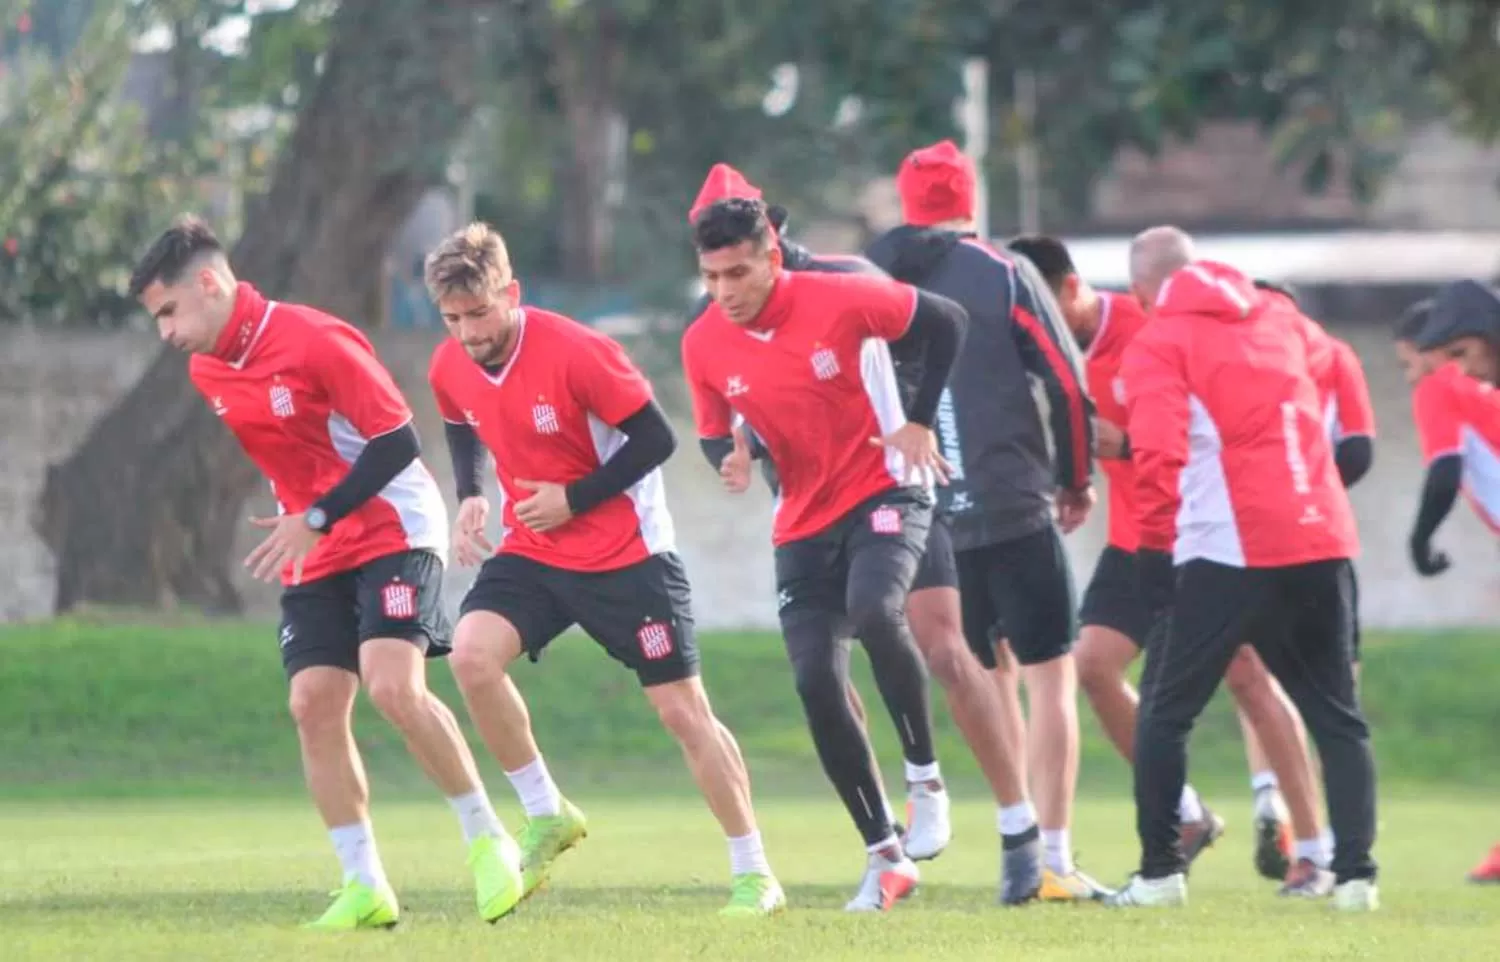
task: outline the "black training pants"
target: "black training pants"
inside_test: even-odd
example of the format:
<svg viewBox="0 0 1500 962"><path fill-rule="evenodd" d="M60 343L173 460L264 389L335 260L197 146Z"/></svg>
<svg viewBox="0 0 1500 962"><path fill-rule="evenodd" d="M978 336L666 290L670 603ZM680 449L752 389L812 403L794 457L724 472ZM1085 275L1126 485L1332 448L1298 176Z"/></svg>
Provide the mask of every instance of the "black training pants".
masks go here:
<svg viewBox="0 0 1500 962"><path fill-rule="evenodd" d="M1353 593L1351 564L1341 559L1275 568L1246 569L1198 559L1178 567L1174 607L1167 624L1159 625L1147 647L1135 740L1135 789L1138 829L1143 848L1141 875L1151 880L1186 870L1180 842L1178 804L1186 776L1186 742L1192 726L1221 681L1238 646L1250 642L1300 710L1323 761L1330 820L1336 841L1333 869L1339 882L1375 877L1376 867L1371 855L1376 829L1375 773L1367 726L1358 701L1352 669Z"/></svg>

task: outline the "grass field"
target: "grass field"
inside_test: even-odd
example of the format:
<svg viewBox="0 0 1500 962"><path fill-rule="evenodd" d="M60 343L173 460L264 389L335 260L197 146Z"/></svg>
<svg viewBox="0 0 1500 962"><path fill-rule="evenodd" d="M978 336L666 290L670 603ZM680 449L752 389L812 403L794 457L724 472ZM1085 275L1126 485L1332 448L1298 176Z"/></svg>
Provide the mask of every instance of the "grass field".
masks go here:
<svg viewBox="0 0 1500 962"><path fill-rule="evenodd" d="M519 670L543 745L563 788L591 814L591 838L562 863L551 887L495 929L474 920L457 826L445 805L426 790L395 739L369 714L359 720L375 786L376 834L406 914L399 930L347 938L308 935L295 927L320 909L337 871L320 824L299 794L295 748L271 632L263 625L65 622L0 630L0 959L459 959L505 957L608 960L926 958L1311 959L1491 958L1500 939L1500 891L1466 887L1461 876L1495 836L1500 773L1500 701L1492 696L1500 649L1483 635L1372 638L1366 661L1366 700L1375 724L1383 787L1381 816L1382 912L1369 918L1336 917L1324 904L1287 904L1250 870L1248 792L1232 717L1220 698L1193 737L1192 776L1230 820L1230 835L1197 864L1188 909L1164 913L1112 913L1097 907L994 908L994 814L948 725L942 724L941 749L957 797L955 845L926 869L920 895L886 918L846 917L840 910L861 870L859 845L816 768L775 639L727 635L705 639L708 684L725 719L738 732L757 781L763 830L794 911L768 922L727 924L713 914L726 895L727 858L715 826L690 792L674 747L656 729L629 677L581 639L561 642L540 667ZM1084 776L1074 840L1084 865L1107 882L1121 882L1137 856L1126 772L1086 721ZM519 815L503 776L487 763L485 774L509 824ZM892 775L898 758L882 725L878 745ZM447 667L436 667L435 688L452 694Z"/></svg>

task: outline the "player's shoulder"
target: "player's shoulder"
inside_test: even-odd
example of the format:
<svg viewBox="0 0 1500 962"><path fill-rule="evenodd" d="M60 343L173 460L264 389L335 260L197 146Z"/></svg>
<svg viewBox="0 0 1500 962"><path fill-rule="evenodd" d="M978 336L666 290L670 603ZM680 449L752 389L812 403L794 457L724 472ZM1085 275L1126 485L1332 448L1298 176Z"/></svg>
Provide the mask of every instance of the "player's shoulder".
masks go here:
<svg viewBox="0 0 1500 962"><path fill-rule="evenodd" d="M800 271L807 273L842 274L852 274L883 278L889 277L885 271L868 259L860 255L838 254L813 254Z"/></svg>
<svg viewBox="0 0 1500 962"><path fill-rule="evenodd" d="M305 304L279 302L268 328L268 334L278 339L291 339L309 347L335 341L355 344L371 353L375 352L367 335L356 326L330 313Z"/></svg>
<svg viewBox="0 0 1500 962"><path fill-rule="evenodd" d="M445 336L434 346L429 363L429 378L435 378L452 370L455 364L460 360L468 360L468 356L459 341L449 336Z"/></svg>
<svg viewBox="0 0 1500 962"><path fill-rule="evenodd" d="M1106 350L1111 347L1117 352L1123 351L1125 346L1135 339L1147 325L1150 318L1145 310L1133 296L1110 291L1100 291L1100 297L1104 299L1107 318L1104 334Z"/></svg>

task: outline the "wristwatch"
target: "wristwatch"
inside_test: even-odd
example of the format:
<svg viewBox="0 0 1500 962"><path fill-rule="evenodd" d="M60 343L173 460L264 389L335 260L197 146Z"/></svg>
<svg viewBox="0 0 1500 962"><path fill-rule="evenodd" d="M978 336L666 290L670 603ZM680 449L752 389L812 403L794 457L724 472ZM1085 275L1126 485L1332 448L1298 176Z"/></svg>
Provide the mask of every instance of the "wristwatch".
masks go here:
<svg viewBox="0 0 1500 962"><path fill-rule="evenodd" d="M326 534L330 526L326 511L321 507L314 505L304 513L304 520L308 527L315 531Z"/></svg>

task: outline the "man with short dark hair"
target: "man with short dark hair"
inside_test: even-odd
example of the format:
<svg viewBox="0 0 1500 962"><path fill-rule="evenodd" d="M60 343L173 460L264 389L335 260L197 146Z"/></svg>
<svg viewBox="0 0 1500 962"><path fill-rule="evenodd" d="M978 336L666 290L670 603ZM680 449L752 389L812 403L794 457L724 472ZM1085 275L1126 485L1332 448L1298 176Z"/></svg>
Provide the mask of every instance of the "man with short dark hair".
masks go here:
<svg viewBox="0 0 1500 962"><path fill-rule="evenodd" d="M781 487L773 528L782 629L809 727L823 766L865 841L867 869L849 911L885 911L913 891L920 876L896 836L876 778L870 748L847 697L849 642L860 639L901 740L909 782L941 787L923 665L904 615L906 598L926 545L932 502L929 484L946 469L930 425L966 319L958 306L885 279L870 276L787 272L763 201L746 197L743 179L727 168L708 180L690 216L701 276L714 303L683 335L683 360L702 447L716 469L733 450L736 414L760 437L779 472ZM909 334L925 349L927 367L905 412L887 344Z"/></svg>
<svg viewBox="0 0 1500 962"><path fill-rule="evenodd" d="M401 733L428 777L449 797L466 837L480 916L491 923L514 909L522 894L519 848L495 815L454 715L427 687L424 658L447 654L451 629L441 609L441 578L448 548L447 513L435 481L421 461L410 408L366 338L351 325L310 307L266 300L251 284L236 281L219 240L203 221L185 217L159 237L134 270L129 290L154 317L162 340L191 355L188 372L194 384L270 482L279 508L275 518L253 519L269 536L245 561L257 578L282 577L280 641L308 787L329 831L345 875L334 902L311 927L329 930L392 926L400 909L380 861L369 819L367 781L350 726L361 679L374 705Z"/></svg>

